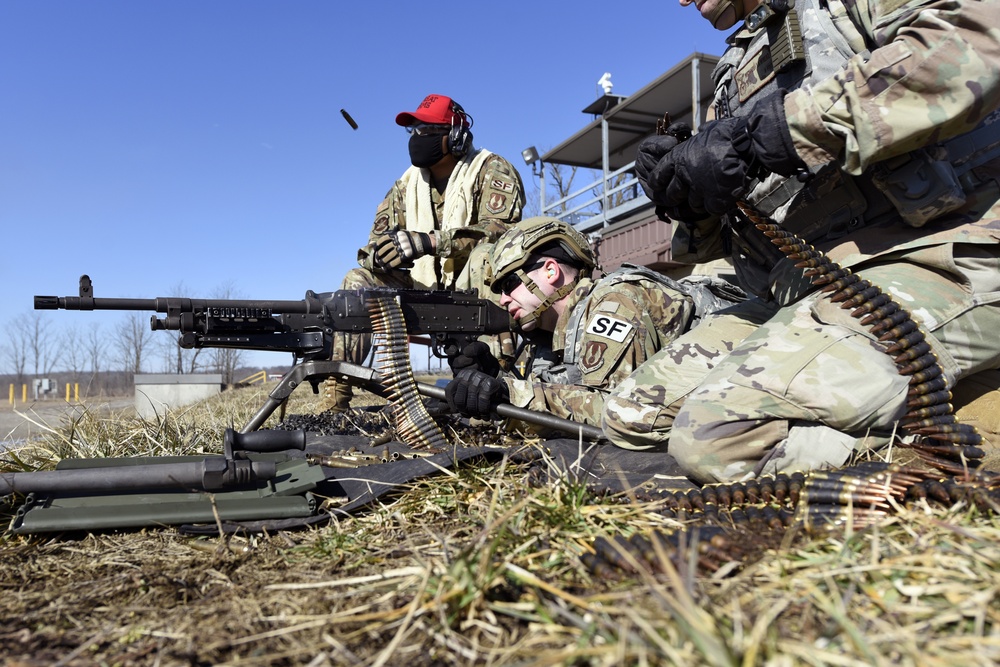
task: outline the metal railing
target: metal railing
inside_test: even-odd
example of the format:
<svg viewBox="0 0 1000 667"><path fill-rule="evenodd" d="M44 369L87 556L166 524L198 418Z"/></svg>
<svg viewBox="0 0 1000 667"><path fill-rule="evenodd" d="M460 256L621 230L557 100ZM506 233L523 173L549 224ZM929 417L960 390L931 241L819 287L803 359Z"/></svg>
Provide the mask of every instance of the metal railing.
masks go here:
<svg viewBox="0 0 1000 667"><path fill-rule="evenodd" d="M598 172L595 180L557 200L544 203L541 215L557 218L574 225L581 232L591 232L603 228L641 208L651 206L652 202L645 196L633 172L634 161L614 171L606 173ZM614 184L619 176L624 176L620 183ZM544 188L544 175L540 186Z"/></svg>

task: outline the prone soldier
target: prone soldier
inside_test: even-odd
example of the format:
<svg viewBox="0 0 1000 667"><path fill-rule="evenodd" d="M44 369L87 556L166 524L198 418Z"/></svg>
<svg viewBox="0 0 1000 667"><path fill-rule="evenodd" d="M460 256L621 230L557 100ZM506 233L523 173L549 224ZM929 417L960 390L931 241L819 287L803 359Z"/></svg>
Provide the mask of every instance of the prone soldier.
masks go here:
<svg viewBox="0 0 1000 667"><path fill-rule="evenodd" d="M677 281L647 268L628 265L595 281L591 276L598 264L588 239L570 225L555 218L539 217L524 220L500 237L490 251L487 283L516 322L517 330L528 344L523 354L526 358L526 379L500 373L500 366L482 343L473 343L451 363L456 375L445 390L451 408L469 416L488 417L497 403L504 402L599 426L604 394L623 380L643 362L689 328L705 314L744 299L742 291L717 278L698 276Z"/></svg>

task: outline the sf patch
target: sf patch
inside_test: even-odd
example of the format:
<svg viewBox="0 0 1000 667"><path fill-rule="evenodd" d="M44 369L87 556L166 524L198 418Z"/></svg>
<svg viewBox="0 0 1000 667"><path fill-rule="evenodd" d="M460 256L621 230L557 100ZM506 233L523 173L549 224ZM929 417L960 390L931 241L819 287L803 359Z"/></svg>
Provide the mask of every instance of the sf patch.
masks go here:
<svg viewBox="0 0 1000 667"><path fill-rule="evenodd" d="M500 179L495 178L491 180L490 188L507 193L513 193L514 188L513 183L507 182Z"/></svg>
<svg viewBox="0 0 1000 667"><path fill-rule="evenodd" d="M586 332L592 335L607 338L618 343L622 343L635 328L631 323L605 314L598 314L593 317L587 325Z"/></svg>
<svg viewBox="0 0 1000 667"><path fill-rule="evenodd" d="M490 213L497 214L503 212L506 208L506 196L497 192L490 193L490 195L486 203L486 208Z"/></svg>
<svg viewBox="0 0 1000 667"><path fill-rule="evenodd" d="M378 217L375 221L373 228L374 234L382 234L386 232L388 228L389 218L388 214L383 214Z"/></svg>

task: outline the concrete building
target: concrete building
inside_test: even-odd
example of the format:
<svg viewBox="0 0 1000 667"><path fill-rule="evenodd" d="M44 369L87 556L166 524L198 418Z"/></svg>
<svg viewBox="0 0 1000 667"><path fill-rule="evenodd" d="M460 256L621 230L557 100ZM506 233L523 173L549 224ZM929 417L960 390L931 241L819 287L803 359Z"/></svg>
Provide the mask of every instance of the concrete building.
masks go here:
<svg viewBox="0 0 1000 667"><path fill-rule="evenodd" d="M221 374L137 374L134 378L135 389L134 402L136 413L145 420L165 416L166 412L195 403L220 393L224 387Z"/></svg>

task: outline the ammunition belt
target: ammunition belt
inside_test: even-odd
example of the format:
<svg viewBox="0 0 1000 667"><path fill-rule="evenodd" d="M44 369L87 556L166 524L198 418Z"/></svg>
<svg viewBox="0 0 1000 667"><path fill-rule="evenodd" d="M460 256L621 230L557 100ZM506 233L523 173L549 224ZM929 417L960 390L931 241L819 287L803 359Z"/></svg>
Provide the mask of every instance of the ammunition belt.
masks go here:
<svg viewBox="0 0 1000 667"><path fill-rule="evenodd" d="M435 451L442 451L448 446L441 429L429 414L418 392L411 368L408 335L400 304L391 296L382 296L369 299L369 307L373 330L373 338L383 379L382 383L387 392L395 423L396 432L402 441L412 447Z"/></svg>

